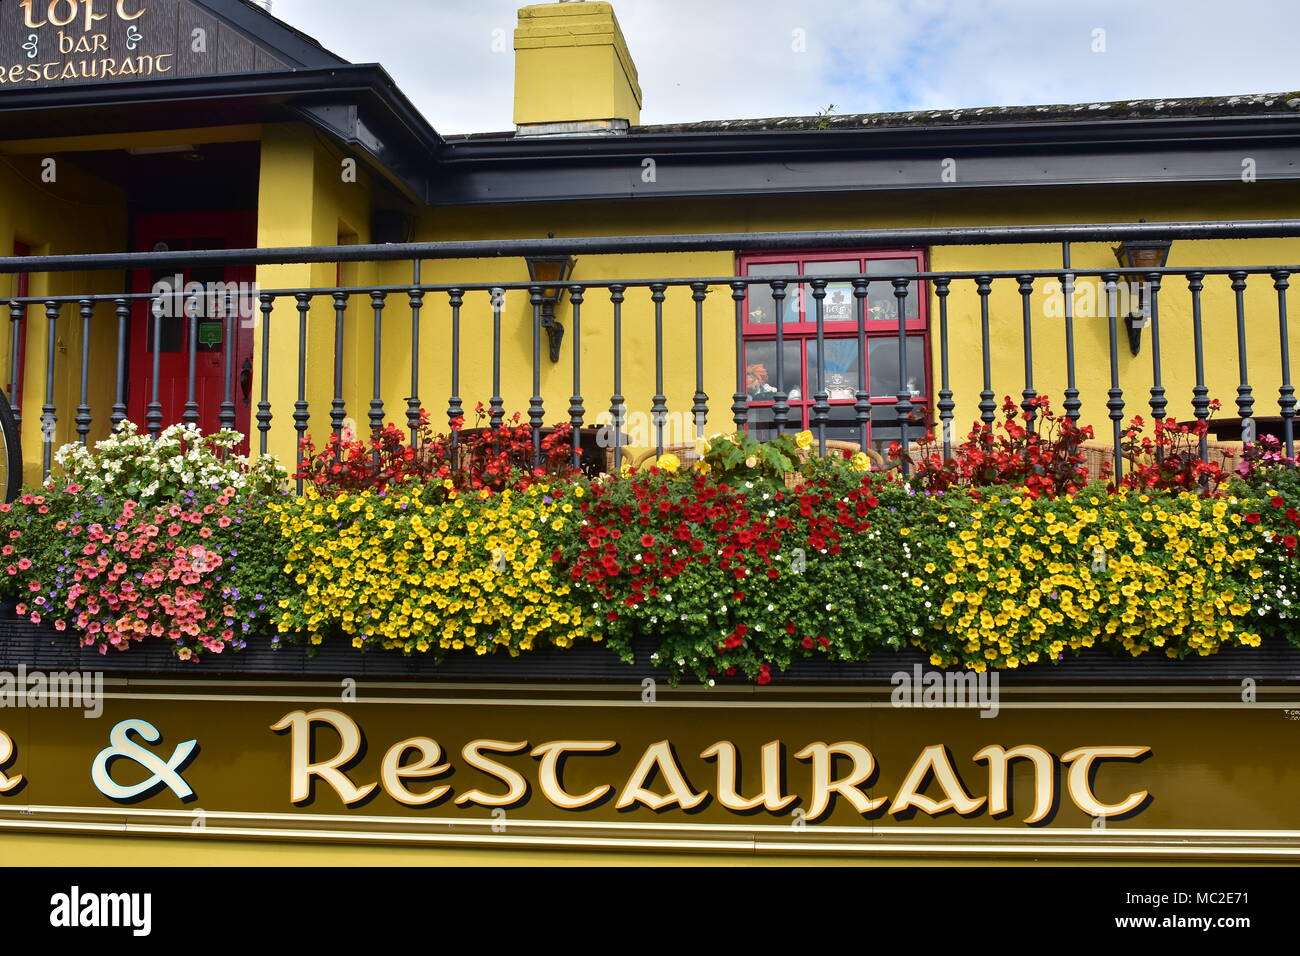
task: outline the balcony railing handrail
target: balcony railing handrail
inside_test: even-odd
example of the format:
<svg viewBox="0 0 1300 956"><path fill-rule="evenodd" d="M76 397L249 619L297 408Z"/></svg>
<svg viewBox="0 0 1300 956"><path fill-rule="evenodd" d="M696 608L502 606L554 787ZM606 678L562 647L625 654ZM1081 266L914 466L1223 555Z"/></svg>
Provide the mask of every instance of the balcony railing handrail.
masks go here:
<svg viewBox="0 0 1300 956"><path fill-rule="evenodd" d="M687 288L701 284L714 287L769 285L773 282L792 284L865 282L869 285L888 285L895 279L914 281L949 280L953 282L1020 278L1060 280L1068 276L1072 280L1091 278L1222 276L1243 275L1300 275L1300 263L1263 266L1186 266L1155 268L1094 267L1090 268L1059 267L1009 270L958 270L864 274L860 272L837 274L739 275L706 277L582 279L563 282L565 290L580 288L585 292L597 289L624 290L661 286ZM526 292L549 284L531 281L510 282L444 283L419 283L269 288L256 287L252 292L280 299L299 295L326 296L337 293L353 296L371 295L377 292L388 294L433 293ZM8 305L42 305L49 302L61 303L135 301L174 296L185 298L190 294L170 287L166 292L71 294L13 297L2 299ZM192 293L206 297L208 292Z"/></svg>
<svg viewBox="0 0 1300 956"><path fill-rule="evenodd" d="M874 230L801 231L644 236L588 237L422 242L174 252L99 253L0 258L0 274L166 268L182 265L269 265L457 259L498 259L561 254L584 255L718 251L785 251L803 249L909 247L1050 243L1103 242L1148 239L1192 240L1203 239L1300 238L1300 219L1263 220L967 227L936 227Z"/></svg>

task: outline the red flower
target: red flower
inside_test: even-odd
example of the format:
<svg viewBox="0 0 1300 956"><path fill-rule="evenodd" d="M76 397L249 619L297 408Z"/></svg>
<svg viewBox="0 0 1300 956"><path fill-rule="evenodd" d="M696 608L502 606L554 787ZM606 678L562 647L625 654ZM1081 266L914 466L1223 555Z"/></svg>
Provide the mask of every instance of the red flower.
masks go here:
<svg viewBox="0 0 1300 956"><path fill-rule="evenodd" d="M1249 513L1245 516L1245 520L1249 523L1253 524L1257 524L1260 520L1260 515L1257 513Z"/></svg>
<svg viewBox="0 0 1300 956"><path fill-rule="evenodd" d="M1294 535L1286 535L1283 540L1284 547L1290 550L1297 548L1298 538Z"/></svg>
<svg viewBox="0 0 1300 956"><path fill-rule="evenodd" d="M802 646L806 649L812 649L814 645L814 642L812 638L806 635L801 642Z"/></svg>
<svg viewBox="0 0 1300 956"><path fill-rule="evenodd" d="M1282 508L1285 504L1285 500L1281 496L1277 496L1271 499L1271 503L1273 507Z"/></svg>
<svg viewBox="0 0 1300 956"><path fill-rule="evenodd" d="M787 633L793 634L796 630L796 625L792 622L787 622L785 625L785 629Z"/></svg>
<svg viewBox="0 0 1300 956"><path fill-rule="evenodd" d="M655 542L653 536L649 534L643 534L640 540L642 547L649 548L653 546Z"/></svg>

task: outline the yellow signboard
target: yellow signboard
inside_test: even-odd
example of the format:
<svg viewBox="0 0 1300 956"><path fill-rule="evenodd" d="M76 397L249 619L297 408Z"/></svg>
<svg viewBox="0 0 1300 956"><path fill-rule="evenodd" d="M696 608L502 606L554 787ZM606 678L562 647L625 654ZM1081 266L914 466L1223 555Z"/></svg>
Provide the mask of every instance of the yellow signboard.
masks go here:
<svg viewBox="0 0 1300 956"><path fill-rule="evenodd" d="M929 854L1225 858L1300 856L1299 704L1288 699L1185 688L1147 696L1121 690L1031 688L1003 694L997 710L891 699L887 689L786 689L768 694L579 687L538 688L395 684L172 683L160 680L105 683L96 708L29 706L0 708L0 827L71 831L115 824L127 832L168 833L181 838L228 837L545 847L586 847L866 855Z"/></svg>

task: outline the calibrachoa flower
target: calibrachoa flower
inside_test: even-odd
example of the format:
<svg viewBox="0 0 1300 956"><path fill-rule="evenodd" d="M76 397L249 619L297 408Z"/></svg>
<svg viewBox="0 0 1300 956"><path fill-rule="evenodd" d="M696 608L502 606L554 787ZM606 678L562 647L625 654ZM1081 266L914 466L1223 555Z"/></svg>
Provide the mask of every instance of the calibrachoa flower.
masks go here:
<svg viewBox="0 0 1300 956"><path fill-rule="evenodd" d="M544 643L567 648L580 639L594 638L591 617L575 602L570 583L555 569L550 558L559 541L573 533L574 504L582 493L535 483L522 490L459 492L453 486L415 487L399 492L363 492L326 498L313 494L275 506L283 536L290 544L284 569L303 590L299 597L279 601L279 631L318 644L330 633L343 634L357 647L399 649L407 653L471 648L479 655L502 649L513 655Z"/></svg>
<svg viewBox="0 0 1300 956"><path fill-rule="evenodd" d="M942 637L916 645L928 648L935 666L1012 667L1061 657L1065 652L1100 644L1113 644L1134 656L1158 648L1171 657L1212 654L1225 644L1258 645L1259 639L1245 620L1256 585L1249 583L1257 536L1247 503L1234 498L1207 498L1193 493L1149 494L1124 488L1108 495L1098 484L1078 495L1038 499L1008 489L977 503L947 543L949 558L937 571L940 588L917 576L912 586L933 590L930 624ZM941 510L934 520L946 524L950 517Z"/></svg>
<svg viewBox="0 0 1300 956"><path fill-rule="evenodd" d="M27 510L52 505L63 517L60 531L36 522L19 532L20 543L30 539L38 555L36 562L23 558L6 567L7 577L19 581L31 597L17 608L33 622L51 624L58 630L74 629L83 646L94 646L101 652L124 650L145 639L166 640L181 659L245 646L236 597L227 581L238 525L213 536L214 515L189 494L167 506L143 508L130 498L117 507L95 498L74 484L42 496L24 495L17 508ZM225 514L242 523L243 505L233 505ZM222 489L220 497L230 504L235 489ZM6 520L23 514L6 505Z"/></svg>

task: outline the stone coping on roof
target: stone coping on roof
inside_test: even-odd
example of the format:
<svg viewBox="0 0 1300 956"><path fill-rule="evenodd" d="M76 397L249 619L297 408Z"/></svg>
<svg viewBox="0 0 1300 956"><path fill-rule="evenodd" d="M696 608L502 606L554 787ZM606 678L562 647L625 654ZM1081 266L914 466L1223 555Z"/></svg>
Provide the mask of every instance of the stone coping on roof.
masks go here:
<svg viewBox="0 0 1300 956"><path fill-rule="evenodd" d="M673 134L790 131L856 130L861 129L1041 123L1065 123L1082 121L1208 117L1290 115L1300 117L1300 91L1227 96L1130 100L1073 104L986 107L877 113L740 119L632 126L625 135L642 136ZM514 131L448 135L447 142L514 137Z"/></svg>

